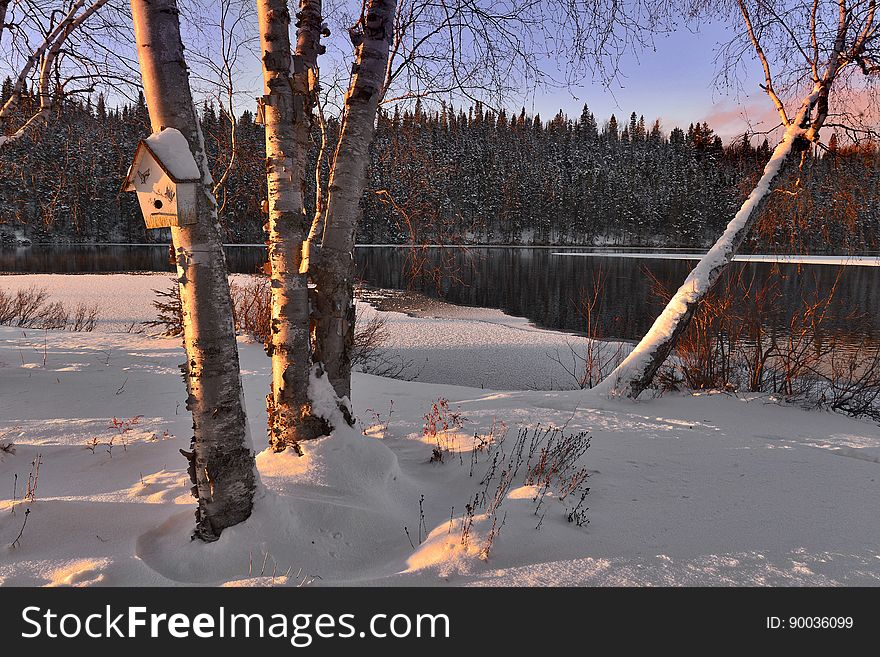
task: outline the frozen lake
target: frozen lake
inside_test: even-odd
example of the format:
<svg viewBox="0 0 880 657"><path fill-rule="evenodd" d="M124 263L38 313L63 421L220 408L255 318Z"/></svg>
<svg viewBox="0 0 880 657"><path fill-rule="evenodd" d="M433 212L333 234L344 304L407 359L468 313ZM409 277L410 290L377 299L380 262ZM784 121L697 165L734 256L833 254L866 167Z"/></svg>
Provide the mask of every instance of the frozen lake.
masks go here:
<svg viewBox="0 0 880 657"><path fill-rule="evenodd" d="M683 281L699 254L689 252L644 252L616 249L585 251L556 248L429 248L415 255L407 248L382 245L357 248L358 275L366 284L380 288L408 289L461 305L501 309L511 315L525 317L540 327L575 332L583 332L585 323L579 303L600 275L605 281L599 312L605 337L636 339L645 332L662 305L655 291L655 281L673 290ZM866 337L873 341L880 332L880 258L876 256L813 256L803 257L754 255L740 257L731 269L759 286L772 278L778 285L780 312L777 319L779 331L785 331L788 317L803 301L835 290L826 330L854 340ZM171 271L166 245L50 246L35 245L23 248L0 248L0 273L96 273L150 271ZM265 249L258 245L228 247L227 254L230 272L255 273L265 261ZM853 321L852 314L864 315Z"/></svg>

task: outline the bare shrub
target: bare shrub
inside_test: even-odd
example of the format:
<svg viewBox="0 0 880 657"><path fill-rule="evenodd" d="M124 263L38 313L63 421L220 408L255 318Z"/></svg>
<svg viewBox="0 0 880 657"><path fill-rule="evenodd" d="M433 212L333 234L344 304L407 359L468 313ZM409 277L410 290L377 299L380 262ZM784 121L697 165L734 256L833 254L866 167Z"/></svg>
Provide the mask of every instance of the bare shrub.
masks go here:
<svg viewBox="0 0 880 657"><path fill-rule="evenodd" d="M414 370L412 361L390 353L384 348L390 336L386 319L380 315L374 315L368 319L364 319L363 312L358 309L351 363L365 373L384 377L411 380L419 374ZM265 344L270 339L272 308L271 290L269 278L264 276L255 276L243 283L231 282L230 289L236 331ZM143 322L144 327L162 327L162 335L170 337L183 335L182 314L178 285L174 283L165 290L153 290L158 297L152 302L157 311L156 319Z"/></svg>
<svg viewBox="0 0 880 657"><path fill-rule="evenodd" d="M258 341L265 343L269 341L271 333L271 326L272 306L270 282L268 277L254 277L244 284L232 283L230 287L235 325L238 332L249 336Z"/></svg>
<svg viewBox="0 0 880 657"><path fill-rule="evenodd" d="M0 290L0 324L5 325L10 324L12 319L15 315L11 310L11 306L14 298L3 290Z"/></svg>
<svg viewBox="0 0 880 657"><path fill-rule="evenodd" d="M850 348L832 351L827 372L819 381L819 387L814 394L818 404L853 417L867 417L880 422L880 345L863 342Z"/></svg>
<svg viewBox="0 0 880 657"><path fill-rule="evenodd" d="M467 546L471 540L471 530L475 516L483 512L492 522L490 532L480 550L480 558L487 559L498 534L503 527L506 510L499 523L498 514L510 491L517 485L533 486L536 491L532 501L535 506L534 514L538 519L535 529L541 529L547 510L548 501L559 503L566 521L581 527L589 523L585 501L591 489L586 485L590 473L581 461L591 444L589 431L566 432L564 428L539 425L521 426L511 447L507 442L508 431L497 432L495 439L482 442L480 452L485 455L486 470L473 495L465 505L465 514L462 520L460 538L461 543Z"/></svg>
<svg viewBox="0 0 880 657"><path fill-rule="evenodd" d="M78 304L74 310L70 322L69 327L71 331L80 332L90 332L94 330L97 324L99 314L97 305L91 306L84 304ZM128 332L132 332L130 329Z"/></svg>
<svg viewBox="0 0 880 657"><path fill-rule="evenodd" d="M19 290L13 294L0 290L0 325L9 325L24 328L30 328L81 331L92 331L96 327L99 310L98 305L79 304L71 311L60 301L49 302L47 290L32 286Z"/></svg>
<svg viewBox="0 0 880 657"><path fill-rule="evenodd" d="M44 305L48 295L45 290L32 286L25 289L20 289L12 295L0 289L0 324L22 327L33 327L39 313L40 308Z"/></svg>
<svg viewBox="0 0 880 657"><path fill-rule="evenodd" d="M229 285L236 331L265 343L269 338L271 322L271 290L268 277L256 277L243 284L233 282ZM153 290L157 297L152 303L157 312L156 318L142 323L146 327L161 327L163 336L174 337L183 335L182 308L179 287L176 282L172 282L166 290Z"/></svg>
<svg viewBox="0 0 880 657"><path fill-rule="evenodd" d="M355 331L352 352L352 364L365 373L383 377L407 380L412 380L417 377L420 370L415 370L412 360L404 358L399 355L389 354L385 347L390 336L386 317L377 314L365 320L363 310L359 309L356 314Z"/></svg>
<svg viewBox="0 0 880 657"><path fill-rule="evenodd" d="M33 327L38 315L46 300L48 295L45 290L32 286L25 289L18 290L13 297L9 297L8 302L0 304L4 309L0 314L0 323L23 327ZM0 296L7 295L0 290Z"/></svg>
<svg viewBox="0 0 880 657"><path fill-rule="evenodd" d="M45 329L62 329L66 327L69 321L70 315L61 302L52 302L44 305L40 312L41 319L40 328Z"/></svg>
<svg viewBox="0 0 880 657"><path fill-rule="evenodd" d="M432 403L431 409L424 416L423 436L430 439L435 445L432 449L432 454L429 462L443 462L445 455L457 451L457 444L458 432L466 420L460 412L451 410L447 399L441 397Z"/></svg>
<svg viewBox="0 0 880 657"><path fill-rule="evenodd" d="M694 390L716 389L727 390L735 388L734 379L735 368L734 363L735 345L739 342L741 325L733 319L733 295L729 278L725 278L722 291L717 287L703 299L688 328L676 344L675 357L662 368L658 377L663 389L673 389L681 386ZM671 293L657 278L652 276L653 293L666 304L671 297Z"/></svg>
<svg viewBox="0 0 880 657"><path fill-rule="evenodd" d="M356 317L356 328L352 349L352 360L354 364L364 365L378 358L383 346L387 343L389 336L386 319L380 315L375 314L365 321L363 317L363 311L359 308Z"/></svg>
<svg viewBox="0 0 880 657"><path fill-rule="evenodd" d="M623 344L619 342L607 342L602 320L602 305L606 285L607 275L604 270L600 270L594 275L591 288L582 290L578 303L578 310L584 324L585 341L568 345L568 353L564 354L557 349L555 355L547 355L551 360L559 365L579 389L592 388L614 370L623 360Z"/></svg>
<svg viewBox="0 0 880 657"><path fill-rule="evenodd" d="M674 356L658 374L660 390L683 388L769 393L807 408L825 408L853 416L880 419L880 346L863 338L855 342L827 328L830 318L856 327L864 318L855 312L842 317L832 308L840 278L840 271L831 288L801 295L799 306L785 318L783 305L784 295L780 287L781 275L777 269L765 280L759 283L754 276L746 277L745 270L724 277L703 301L677 345ZM662 297L669 293L655 282L655 292Z"/></svg>

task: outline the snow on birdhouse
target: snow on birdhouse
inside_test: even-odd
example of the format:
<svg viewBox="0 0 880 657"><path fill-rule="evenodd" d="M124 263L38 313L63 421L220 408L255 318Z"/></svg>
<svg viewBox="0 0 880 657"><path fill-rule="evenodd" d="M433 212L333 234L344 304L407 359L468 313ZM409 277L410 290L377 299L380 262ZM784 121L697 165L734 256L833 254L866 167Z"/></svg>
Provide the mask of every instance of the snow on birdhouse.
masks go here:
<svg viewBox="0 0 880 657"><path fill-rule="evenodd" d="M123 191L136 191L147 228L157 228L189 225L197 222L196 203L197 185L201 184L201 173L183 134L174 128L165 128L139 143L123 187Z"/></svg>

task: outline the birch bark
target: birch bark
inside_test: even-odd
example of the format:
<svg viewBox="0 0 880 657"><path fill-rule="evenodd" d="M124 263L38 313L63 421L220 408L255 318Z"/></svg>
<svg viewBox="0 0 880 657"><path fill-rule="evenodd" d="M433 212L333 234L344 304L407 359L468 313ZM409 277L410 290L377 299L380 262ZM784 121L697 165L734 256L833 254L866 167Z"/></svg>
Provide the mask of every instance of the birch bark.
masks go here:
<svg viewBox="0 0 880 657"><path fill-rule="evenodd" d="M2 42L2 36L5 26L5 20L8 8L8 6L11 2L11 0L0 0L0 42Z"/></svg>
<svg viewBox="0 0 880 657"><path fill-rule="evenodd" d="M325 421L312 414L308 391L311 362L309 294L307 276L301 272L302 247L309 227L304 201L306 186L305 182L311 111L315 92L312 81L317 79L317 58L321 26L321 0L301 0L296 56L291 60L289 30L290 16L286 0L258 0L264 83L263 103L267 153L269 256L271 275L272 312L271 333L267 349L272 359L272 389L267 398L269 445L277 453L291 446L301 454L299 442L326 434L330 428Z"/></svg>
<svg viewBox="0 0 880 657"><path fill-rule="evenodd" d="M801 151L819 139L819 134L829 114L829 97L833 86L844 68L864 56L870 35L875 33L875 1L868 2L864 18L858 19L842 0L838 0L838 20L828 58L820 75L820 52L816 18L818 2L814 2L810 30L814 51L813 59L807 57L813 84L811 92L803 99L795 117L790 121L781 101L775 92L769 63L744 0L738 0L748 36L764 71L766 83L763 88L774 104L786 128L784 137L774 151L758 183L719 239L692 271L647 333L623 362L593 390L601 394L620 395L636 398L649 386L657 371L672 351L678 338L686 329L697 307L731 261L772 193L774 186L797 152ZM863 24L852 44L847 43L848 34L859 21Z"/></svg>
<svg viewBox="0 0 880 657"><path fill-rule="evenodd" d="M393 31L396 0L366 0L361 18L350 33L356 52L351 81L345 99L344 114L330 175L321 252L312 273L316 285L315 324L315 359L323 365L339 398L351 398L351 355L354 333L355 312L353 298L354 252L356 229L362 213L360 202L365 189L369 150L374 134L377 110L383 88Z"/></svg>
<svg viewBox="0 0 880 657"><path fill-rule="evenodd" d="M192 453L181 452L189 459L194 496L198 499L194 536L206 541L216 540L225 528L244 521L251 513L258 480L243 398L225 258L222 246L201 128L192 98L187 67L184 58L176 0L131 0L136 42L145 95L153 132L169 126L183 133L201 170L203 182L197 194L197 224L171 228L183 314L184 339L187 361L182 367L188 390L187 406L193 417Z"/></svg>

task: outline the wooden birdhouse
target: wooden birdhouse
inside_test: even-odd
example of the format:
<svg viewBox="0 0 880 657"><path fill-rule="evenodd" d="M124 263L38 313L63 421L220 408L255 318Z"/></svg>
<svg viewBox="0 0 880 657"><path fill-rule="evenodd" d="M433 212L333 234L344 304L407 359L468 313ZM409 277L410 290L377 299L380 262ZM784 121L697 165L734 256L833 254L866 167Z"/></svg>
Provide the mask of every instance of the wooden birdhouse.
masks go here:
<svg viewBox="0 0 880 657"><path fill-rule="evenodd" d="M196 201L197 187L201 182L201 172L182 133L172 128L165 128L139 143L123 187L123 191L136 191L138 199L147 228L157 228L190 225L197 222Z"/></svg>

